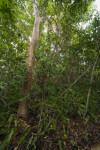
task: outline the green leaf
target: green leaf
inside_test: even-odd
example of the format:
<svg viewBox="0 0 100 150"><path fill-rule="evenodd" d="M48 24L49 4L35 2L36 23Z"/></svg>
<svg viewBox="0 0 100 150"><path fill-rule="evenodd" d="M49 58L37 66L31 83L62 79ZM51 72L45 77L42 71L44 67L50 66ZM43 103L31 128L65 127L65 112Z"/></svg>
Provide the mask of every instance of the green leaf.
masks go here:
<svg viewBox="0 0 100 150"><path fill-rule="evenodd" d="M72 139L70 142L72 145L73 147L75 145L75 141Z"/></svg>
<svg viewBox="0 0 100 150"><path fill-rule="evenodd" d="M8 126L8 130L9 129L12 121L14 117L14 116L15 115L11 114L8 121L9 122Z"/></svg>
<svg viewBox="0 0 100 150"><path fill-rule="evenodd" d="M27 147L27 150L29 150L29 146L32 142L33 136L33 134L29 140Z"/></svg>
<svg viewBox="0 0 100 150"><path fill-rule="evenodd" d="M30 132L30 130L28 131L23 135L25 136L22 136L18 143L18 147L22 142L23 144L25 142L25 138Z"/></svg>
<svg viewBox="0 0 100 150"><path fill-rule="evenodd" d="M0 148L0 150L4 150L7 145L8 145L11 139L14 132L14 128L13 128L10 133L1 145Z"/></svg>
<svg viewBox="0 0 100 150"><path fill-rule="evenodd" d="M59 149L62 150L63 150L63 149L62 145L61 140L58 140Z"/></svg>

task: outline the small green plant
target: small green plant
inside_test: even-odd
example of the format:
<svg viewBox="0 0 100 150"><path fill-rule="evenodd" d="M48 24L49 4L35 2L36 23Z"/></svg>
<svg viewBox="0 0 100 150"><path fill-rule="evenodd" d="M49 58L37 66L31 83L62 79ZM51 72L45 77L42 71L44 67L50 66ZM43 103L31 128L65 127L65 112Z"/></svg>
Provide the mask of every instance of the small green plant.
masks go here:
<svg viewBox="0 0 100 150"><path fill-rule="evenodd" d="M33 134L29 140L27 147L27 150L29 150L29 147L32 142L33 138Z"/></svg>
<svg viewBox="0 0 100 150"><path fill-rule="evenodd" d="M14 132L14 127L9 134L1 145L0 148L0 150L4 150L5 148L10 142Z"/></svg>
<svg viewBox="0 0 100 150"><path fill-rule="evenodd" d="M94 115L92 112L91 115L97 124L98 120L99 117Z"/></svg>
<svg viewBox="0 0 100 150"><path fill-rule="evenodd" d="M70 142L72 145L73 147L75 145L75 141L72 139Z"/></svg>
<svg viewBox="0 0 100 150"><path fill-rule="evenodd" d="M63 150L62 144L61 140L58 140L59 150Z"/></svg>
<svg viewBox="0 0 100 150"><path fill-rule="evenodd" d="M68 125L67 129L66 130L65 125L63 125L64 136L63 139L68 139L69 131L70 126Z"/></svg>
<svg viewBox="0 0 100 150"><path fill-rule="evenodd" d="M91 117L87 116L84 121L84 124L87 124L89 120L89 118Z"/></svg>
<svg viewBox="0 0 100 150"><path fill-rule="evenodd" d="M8 131L10 127L13 120L14 116L15 115L11 114L8 120L8 124L9 122L8 127Z"/></svg>
<svg viewBox="0 0 100 150"><path fill-rule="evenodd" d="M88 134L85 134L84 139L87 139L88 138Z"/></svg>
<svg viewBox="0 0 100 150"><path fill-rule="evenodd" d="M18 143L18 146L21 144L25 143L25 139L28 135L30 132L30 130L27 130L26 132L21 138Z"/></svg>
<svg viewBox="0 0 100 150"><path fill-rule="evenodd" d="M81 104L78 111L79 116L82 116L84 113L85 106L82 104Z"/></svg>

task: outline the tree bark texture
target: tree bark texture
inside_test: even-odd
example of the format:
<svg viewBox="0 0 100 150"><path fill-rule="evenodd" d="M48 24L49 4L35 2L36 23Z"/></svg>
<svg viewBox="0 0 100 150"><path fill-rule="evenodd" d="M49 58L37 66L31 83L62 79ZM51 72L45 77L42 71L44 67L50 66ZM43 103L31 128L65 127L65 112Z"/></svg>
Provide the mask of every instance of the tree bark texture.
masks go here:
<svg viewBox="0 0 100 150"><path fill-rule="evenodd" d="M29 46L28 55L26 62L27 68L26 76L25 77L23 86L22 91L22 99L26 98L24 97L27 96L27 98L26 99L19 102L18 110L17 114L19 115L17 116L25 117L23 118L27 117L28 113L29 103L29 96L31 92L31 88L32 76L33 65L33 61L34 55L33 57L33 52L37 46L39 37L39 28L40 22L41 18L40 20L38 9L36 5L34 6L35 18L34 25L33 29L32 38Z"/></svg>

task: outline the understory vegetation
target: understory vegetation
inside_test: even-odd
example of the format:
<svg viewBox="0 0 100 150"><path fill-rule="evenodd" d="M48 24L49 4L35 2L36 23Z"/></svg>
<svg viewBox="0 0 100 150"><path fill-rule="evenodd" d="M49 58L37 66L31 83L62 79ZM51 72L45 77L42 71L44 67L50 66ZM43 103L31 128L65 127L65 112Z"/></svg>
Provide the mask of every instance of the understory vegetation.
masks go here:
<svg viewBox="0 0 100 150"><path fill-rule="evenodd" d="M0 150L32 150L30 149L39 150L65 150L71 150L88 149L89 142L92 136L94 140L100 140L100 12L97 11L93 4L94 0L36 0L38 1L30 0L0 0ZM33 5L37 7L39 11L39 15L42 19L39 29L39 39L36 47L33 53L33 60L31 92L23 96L22 95L22 91L27 70L26 60L28 55L28 49L33 29L35 18ZM28 101L29 108L28 117L24 118L17 116L18 105L20 101ZM88 23L86 27L83 26Z"/></svg>

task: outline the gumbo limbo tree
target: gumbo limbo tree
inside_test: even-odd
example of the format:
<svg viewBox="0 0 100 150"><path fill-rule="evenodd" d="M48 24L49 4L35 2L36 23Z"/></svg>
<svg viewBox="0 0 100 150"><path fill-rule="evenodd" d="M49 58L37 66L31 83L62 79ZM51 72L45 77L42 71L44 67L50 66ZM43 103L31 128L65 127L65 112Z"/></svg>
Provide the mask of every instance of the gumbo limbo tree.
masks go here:
<svg viewBox="0 0 100 150"><path fill-rule="evenodd" d="M37 7L35 3L34 6L35 19L33 29L32 38L30 44L29 43L28 56L26 61L27 69L26 75L25 77L23 86L22 91L22 97L23 97L27 96L28 98L27 100L21 101L19 103L18 112L18 116L26 117L28 114L29 101L29 97L31 90L32 75L33 63L34 55L33 57L33 52L35 49L38 43L39 35L39 28L41 20L40 15L39 17L39 12Z"/></svg>

